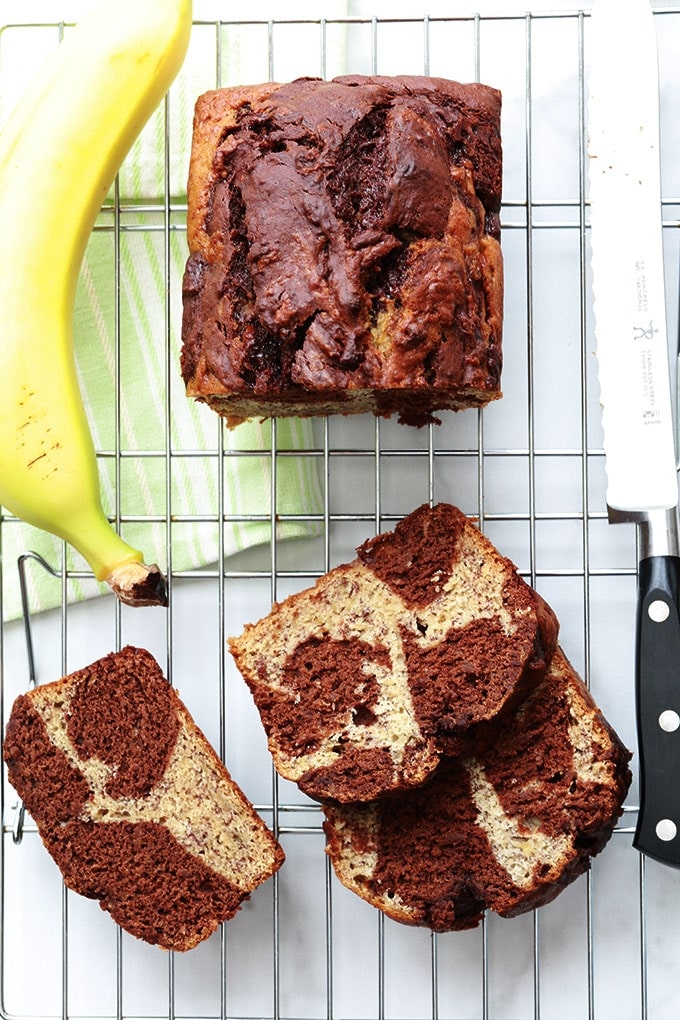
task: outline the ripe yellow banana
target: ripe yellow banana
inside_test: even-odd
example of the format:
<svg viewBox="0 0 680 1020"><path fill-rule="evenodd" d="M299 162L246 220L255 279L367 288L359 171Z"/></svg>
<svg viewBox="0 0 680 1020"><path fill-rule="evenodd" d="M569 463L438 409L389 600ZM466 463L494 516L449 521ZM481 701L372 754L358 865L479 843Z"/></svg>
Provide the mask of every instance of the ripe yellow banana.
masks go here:
<svg viewBox="0 0 680 1020"><path fill-rule="evenodd" d="M158 567L145 565L142 553L126 544L107 520L102 508L96 457L76 374L72 331L75 290L85 248L97 216L123 159L176 76L187 50L192 20L192 0L104 0L64 37L0 133L0 503L21 519L66 540L85 558L98 580L107 582L120 600L134 605L167 604L166 581Z"/></svg>

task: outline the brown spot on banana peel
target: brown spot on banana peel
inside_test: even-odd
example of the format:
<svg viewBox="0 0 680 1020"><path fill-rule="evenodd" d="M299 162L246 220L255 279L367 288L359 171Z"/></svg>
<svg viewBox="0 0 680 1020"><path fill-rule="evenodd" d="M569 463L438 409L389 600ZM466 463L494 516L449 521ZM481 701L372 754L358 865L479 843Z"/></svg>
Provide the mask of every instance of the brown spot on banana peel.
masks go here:
<svg viewBox="0 0 680 1020"><path fill-rule="evenodd" d="M138 561L129 561L116 568L104 579L120 601L128 605L136 607L147 606L168 606L168 597L166 579L156 564L148 565Z"/></svg>

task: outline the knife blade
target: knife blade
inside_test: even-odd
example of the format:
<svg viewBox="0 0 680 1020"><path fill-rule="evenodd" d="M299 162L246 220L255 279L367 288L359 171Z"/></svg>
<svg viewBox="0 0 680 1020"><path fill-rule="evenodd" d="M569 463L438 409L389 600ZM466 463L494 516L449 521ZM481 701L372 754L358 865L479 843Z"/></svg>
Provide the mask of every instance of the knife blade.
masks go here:
<svg viewBox="0 0 680 1020"><path fill-rule="evenodd" d="M588 138L593 305L607 482L606 498L609 523L635 522L638 534L635 689L640 804L633 844L641 853L680 868L680 546L678 518L678 488L665 300L659 143L659 86L656 30L650 0L594 0L591 14Z"/></svg>

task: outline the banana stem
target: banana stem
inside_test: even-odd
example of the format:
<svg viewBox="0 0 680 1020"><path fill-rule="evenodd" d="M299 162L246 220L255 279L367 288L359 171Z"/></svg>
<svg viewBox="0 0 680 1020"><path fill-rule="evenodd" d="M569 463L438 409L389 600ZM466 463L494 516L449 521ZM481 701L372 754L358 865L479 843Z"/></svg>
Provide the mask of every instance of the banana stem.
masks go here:
<svg viewBox="0 0 680 1020"><path fill-rule="evenodd" d="M149 565L144 562L142 553L131 546L113 529L102 511L93 513L88 503L86 518L80 517L67 529L60 529L61 535L85 558L92 569L97 580L106 582L120 601L132 606L168 606L168 596L166 580L156 563Z"/></svg>
<svg viewBox="0 0 680 1020"><path fill-rule="evenodd" d="M168 606L168 595L166 582L164 576L156 564L150 565L136 561L131 561L114 569L105 579L115 594L121 602L135 607L146 606Z"/></svg>

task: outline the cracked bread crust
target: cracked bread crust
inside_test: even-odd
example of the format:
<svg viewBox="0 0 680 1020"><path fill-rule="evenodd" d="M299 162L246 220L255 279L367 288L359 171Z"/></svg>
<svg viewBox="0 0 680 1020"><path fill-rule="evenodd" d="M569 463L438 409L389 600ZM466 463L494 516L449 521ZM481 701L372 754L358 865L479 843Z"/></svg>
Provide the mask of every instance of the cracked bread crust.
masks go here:
<svg viewBox="0 0 680 1020"><path fill-rule="evenodd" d="M477 926L486 908L508 918L547 903L585 871L609 841L630 785L629 754L562 652L558 650L545 677L539 681L491 746L460 760L443 759L433 777L421 788L370 804L324 805L327 851L337 876L346 887L396 921L440 931L460 930Z"/></svg>
<svg viewBox="0 0 680 1020"><path fill-rule="evenodd" d="M44 845L60 869L69 889L96 900L130 934L168 950L190 950L236 913L245 899L283 864L283 851L226 769L149 653L129 646L57 681L37 687L14 701L3 747L9 778L36 823Z"/></svg>
<svg viewBox="0 0 680 1020"><path fill-rule="evenodd" d="M367 800L423 783L438 765L441 755L458 756L474 741L492 740L502 721L546 669L557 644L557 622L551 609L461 511L447 504L420 507L390 531L360 546L356 560L328 572L312 587L275 605L268 617L246 627L240 637L230 639L230 649L259 709L276 769L314 799Z"/></svg>
<svg viewBox="0 0 680 1020"><path fill-rule="evenodd" d="M372 412L417 425L436 420L438 410L481 406L501 396L503 267L499 241L502 171L499 92L485 85L414 76L353 76L326 81L311 79L216 90L201 96L196 104L188 190L188 260L184 277L181 369L188 395L207 403L232 425L250 417Z"/></svg>

